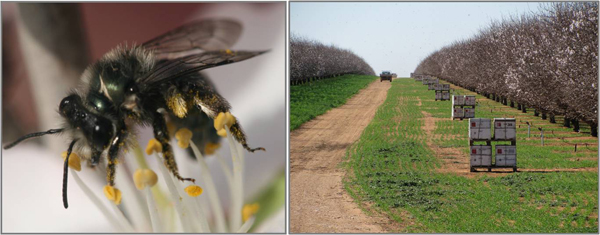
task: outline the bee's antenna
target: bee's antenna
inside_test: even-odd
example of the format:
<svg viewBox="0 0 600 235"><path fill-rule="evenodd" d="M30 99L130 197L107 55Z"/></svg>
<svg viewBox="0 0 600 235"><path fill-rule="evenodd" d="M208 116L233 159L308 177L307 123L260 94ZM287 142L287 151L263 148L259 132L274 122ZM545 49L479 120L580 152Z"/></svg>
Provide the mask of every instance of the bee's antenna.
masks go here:
<svg viewBox="0 0 600 235"><path fill-rule="evenodd" d="M68 168L69 158L75 143L79 140L78 139L74 139L70 144L68 149L64 164L63 181L62 190L63 204L65 209L69 208L68 207L67 191L68 175Z"/></svg>
<svg viewBox="0 0 600 235"><path fill-rule="evenodd" d="M30 138L39 137L48 134L54 134L62 132L64 129L60 128L62 129L51 129L47 131L43 132L31 133L21 137L12 143L9 144L5 146L4 147L5 150L13 147L18 144L22 141Z"/></svg>

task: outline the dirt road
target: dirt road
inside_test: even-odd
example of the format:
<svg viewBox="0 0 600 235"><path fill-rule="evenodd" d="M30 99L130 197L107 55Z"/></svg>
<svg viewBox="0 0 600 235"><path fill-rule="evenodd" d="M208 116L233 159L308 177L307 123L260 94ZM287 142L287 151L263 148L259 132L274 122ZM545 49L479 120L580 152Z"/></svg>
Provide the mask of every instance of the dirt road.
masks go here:
<svg viewBox="0 0 600 235"><path fill-rule="evenodd" d="M343 188L342 179L346 172L339 167L348 147L358 139L363 130L373 118L378 107L384 102L388 90L391 86L390 82L381 82L377 80L351 98L345 105L331 110L305 124L290 134L290 233L386 233L384 226L390 223L386 217L375 215L366 215L358 206Z"/></svg>

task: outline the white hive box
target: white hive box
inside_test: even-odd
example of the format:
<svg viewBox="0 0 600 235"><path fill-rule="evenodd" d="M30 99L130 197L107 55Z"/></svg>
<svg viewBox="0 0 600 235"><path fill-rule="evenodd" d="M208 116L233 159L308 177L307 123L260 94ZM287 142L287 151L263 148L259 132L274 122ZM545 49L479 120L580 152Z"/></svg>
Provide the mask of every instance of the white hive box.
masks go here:
<svg viewBox="0 0 600 235"><path fill-rule="evenodd" d="M435 78L436 79L432 79L431 82L433 84L439 84L439 79Z"/></svg>
<svg viewBox="0 0 600 235"><path fill-rule="evenodd" d="M492 152L491 146L483 145L474 145L476 146L471 146L470 159L471 157L471 166L491 166Z"/></svg>
<svg viewBox="0 0 600 235"><path fill-rule="evenodd" d="M464 105L475 105L476 103L476 101L475 96L471 95L465 95L464 98Z"/></svg>
<svg viewBox="0 0 600 235"><path fill-rule="evenodd" d="M435 84L434 87L436 91L449 91L450 89L450 88L449 84Z"/></svg>
<svg viewBox="0 0 600 235"><path fill-rule="evenodd" d="M428 90L434 90L434 85L436 84L430 84L432 83L428 84Z"/></svg>
<svg viewBox="0 0 600 235"><path fill-rule="evenodd" d="M464 96L462 95L453 95L452 98L452 106L463 105L464 105Z"/></svg>
<svg viewBox="0 0 600 235"><path fill-rule="evenodd" d="M446 92L447 93L442 93L442 100L450 100L450 93Z"/></svg>
<svg viewBox="0 0 600 235"><path fill-rule="evenodd" d="M516 157L517 153L516 150L516 146L502 145L496 145L496 165L499 166L516 166Z"/></svg>
<svg viewBox="0 0 600 235"><path fill-rule="evenodd" d="M492 156L490 155L480 155L478 156L471 156L471 166L491 166L491 162Z"/></svg>
<svg viewBox="0 0 600 235"><path fill-rule="evenodd" d="M454 107L453 105L452 112L452 117L455 118L464 118L464 113L463 108L459 107Z"/></svg>
<svg viewBox="0 0 600 235"><path fill-rule="evenodd" d="M436 92L435 95L435 99L438 100L442 100L442 93Z"/></svg>
<svg viewBox="0 0 600 235"><path fill-rule="evenodd" d="M516 140L516 120L513 118L495 118L494 121L494 139L499 140Z"/></svg>
<svg viewBox="0 0 600 235"><path fill-rule="evenodd" d="M469 121L469 139L472 140L491 140L491 120L486 118L470 118Z"/></svg>
<svg viewBox="0 0 600 235"><path fill-rule="evenodd" d="M473 108L464 108L464 117L467 118L474 118L475 116L475 109Z"/></svg>

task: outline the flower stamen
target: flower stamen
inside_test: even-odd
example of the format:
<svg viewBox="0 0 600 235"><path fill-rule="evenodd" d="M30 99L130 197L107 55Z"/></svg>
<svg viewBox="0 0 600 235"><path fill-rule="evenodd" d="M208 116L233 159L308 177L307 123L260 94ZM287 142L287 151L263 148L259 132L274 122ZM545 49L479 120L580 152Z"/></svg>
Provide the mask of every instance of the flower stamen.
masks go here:
<svg viewBox="0 0 600 235"><path fill-rule="evenodd" d="M179 147L185 149L189 147L189 143L191 139L193 134L189 129L185 128L181 128L176 132L175 137L178 141L177 143Z"/></svg>
<svg viewBox="0 0 600 235"><path fill-rule="evenodd" d="M69 157L69 161L68 164L70 168L76 171L81 171L81 163L80 158L76 153L72 152L71 153ZM64 160L65 160L67 155L67 151L64 151L61 155L63 159Z"/></svg>
<svg viewBox="0 0 600 235"><path fill-rule="evenodd" d="M229 112L225 112L227 113L220 112L214 120L214 126L217 131L217 134L222 137L226 137L227 135L226 131L224 127L225 126L228 128L232 125L236 123L236 118Z"/></svg>
<svg viewBox="0 0 600 235"><path fill-rule="evenodd" d="M251 204L245 204L242 210L242 218L243 222L245 222L251 217L257 213L260 207L258 203L255 203Z"/></svg>
<svg viewBox="0 0 600 235"><path fill-rule="evenodd" d="M146 154L149 155L150 155L155 152L158 153L162 153L162 145L157 139L153 138L151 139L150 139L146 148Z"/></svg>
<svg viewBox="0 0 600 235"><path fill-rule="evenodd" d="M155 172L149 169L138 169L134 174L133 179L134 177L134 182L138 190L143 190L146 186L150 187L154 186L157 182L158 178Z"/></svg>
<svg viewBox="0 0 600 235"><path fill-rule="evenodd" d="M107 186L104 186L103 191L107 199L114 202L117 205L119 205L121 201L122 197L121 192L120 190L109 185L105 185Z"/></svg>
<svg viewBox="0 0 600 235"><path fill-rule="evenodd" d="M189 186L188 186L184 189L186 192L190 197L196 197L202 194L203 193L203 189L199 186L195 185L191 185Z"/></svg>

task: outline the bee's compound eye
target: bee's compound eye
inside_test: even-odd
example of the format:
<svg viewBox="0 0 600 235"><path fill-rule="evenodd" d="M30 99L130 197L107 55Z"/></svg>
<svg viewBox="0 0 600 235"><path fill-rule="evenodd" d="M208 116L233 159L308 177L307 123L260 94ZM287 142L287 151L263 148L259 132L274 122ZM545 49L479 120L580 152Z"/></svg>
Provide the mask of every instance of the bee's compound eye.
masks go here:
<svg viewBox="0 0 600 235"><path fill-rule="evenodd" d="M69 105L70 101L68 98L69 97L65 98L61 101L61 102L59 106L59 110L64 110L67 105Z"/></svg>
<svg viewBox="0 0 600 235"><path fill-rule="evenodd" d="M71 112L76 105L77 105L78 98L79 97L75 95L71 95L66 97L60 102L59 109L59 111L63 113L67 112Z"/></svg>

